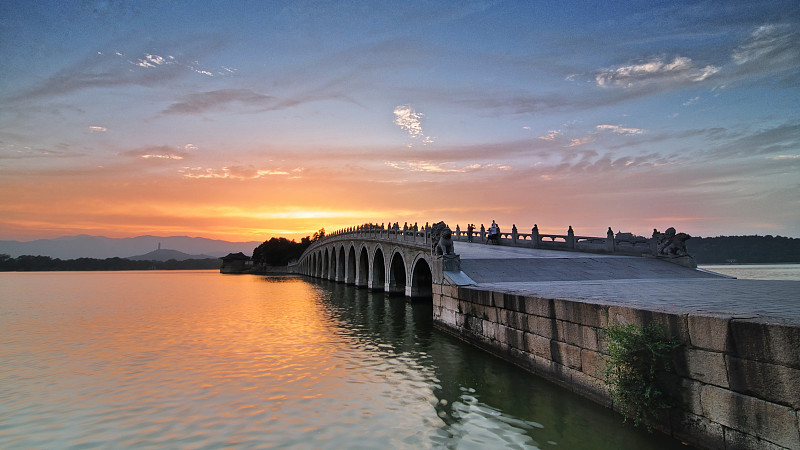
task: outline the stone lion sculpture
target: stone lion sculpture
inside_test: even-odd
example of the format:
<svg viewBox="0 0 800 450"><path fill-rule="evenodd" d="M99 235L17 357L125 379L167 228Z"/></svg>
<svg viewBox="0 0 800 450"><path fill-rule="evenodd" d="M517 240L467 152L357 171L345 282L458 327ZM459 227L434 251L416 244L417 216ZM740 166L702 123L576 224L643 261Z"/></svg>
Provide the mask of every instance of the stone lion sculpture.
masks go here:
<svg viewBox="0 0 800 450"><path fill-rule="evenodd" d="M692 237L685 233L676 233L675 228L670 227L663 233L659 233L657 237L657 254L663 256L684 256L688 255L685 242Z"/></svg>
<svg viewBox="0 0 800 450"><path fill-rule="evenodd" d="M437 223L432 226L431 236L432 240L432 251L434 255L455 255L452 237L452 231L443 221Z"/></svg>

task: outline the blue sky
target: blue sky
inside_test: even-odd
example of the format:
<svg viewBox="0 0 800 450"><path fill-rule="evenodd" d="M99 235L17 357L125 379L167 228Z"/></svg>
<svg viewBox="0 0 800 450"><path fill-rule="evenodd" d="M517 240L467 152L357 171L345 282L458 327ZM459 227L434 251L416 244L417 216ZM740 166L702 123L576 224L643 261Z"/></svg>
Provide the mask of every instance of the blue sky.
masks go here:
<svg viewBox="0 0 800 450"><path fill-rule="evenodd" d="M0 239L29 239L82 233L120 236L180 234L240 240L304 236L318 230L369 222L446 220L451 226L496 221L528 231L535 222L543 232L563 233L570 224L582 235L604 235L606 228L643 234L671 226L694 235L768 234L800 237L800 5L796 2L413 2L122 1L2 2L0 9L0 195Z"/></svg>

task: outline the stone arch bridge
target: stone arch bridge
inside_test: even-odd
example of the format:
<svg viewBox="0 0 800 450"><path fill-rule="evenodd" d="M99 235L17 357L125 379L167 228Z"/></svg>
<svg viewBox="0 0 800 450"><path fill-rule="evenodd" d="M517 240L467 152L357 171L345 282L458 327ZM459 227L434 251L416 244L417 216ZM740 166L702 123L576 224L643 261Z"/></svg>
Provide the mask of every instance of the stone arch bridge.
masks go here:
<svg viewBox="0 0 800 450"><path fill-rule="evenodd" d="M563 258L568 254L578 253L637 256L638 261L625 260L627 269L619 271L635 278L653 275L652 262L640 257L649 254L692 268L697 267L693 259L682 251L675 255L660 253L662 247L672 248L663 244L682 234L655 232L652 238L637 237L627 233L613 233L610 227L605 237L578 236L570 226L565 235L540 234L535 224L530 233L519 233L514 224L510 232L500 233L495 246L487 247L476 256L475 247L468 251L471 255L464 260L466 274L462 271L462 261L459 255L434 255L432 251L432 228L427 225L421 228L395 225L388 227L367 224L334 232L311 244L290 268L291 272L405 296L411 298L431 298L436 285L459 285L474 284L488 273L499 281L508 279L509 273L519 272L515 281L560 280L584 266L573 258ZM622 262L607 259L593 260L582 258L584 263L591 262L590 272L596 277L612 279L622 276L613 269ZM451 238L462 246L460 250L468 250L467 243L489 243L484 227L469 233L456 226ZM513 255L500 251L500 247L539 252L560 249L561 266L551 257L538 257L533 253L526 253L527 261L521 261L519 253ZM493 261L506 259L505 268L485 264L487 258ZM630 264L635 264L641 273L631 273ZM661 272L670 273L674 271L661 268ZM554 271L554 267L561 267L560 271Z"/></svg>
<svg viewBox="0 0 800 450"><path fill-rule="evenodd" d="M405 296L411 298L431 298L434 281L441 283L441 256L432 256L430 230L426 227L420 230L410 229L385 228L378 226L362 226L335 232L315 242L303 253L294 267L294 272L310 276Z"/></svg>

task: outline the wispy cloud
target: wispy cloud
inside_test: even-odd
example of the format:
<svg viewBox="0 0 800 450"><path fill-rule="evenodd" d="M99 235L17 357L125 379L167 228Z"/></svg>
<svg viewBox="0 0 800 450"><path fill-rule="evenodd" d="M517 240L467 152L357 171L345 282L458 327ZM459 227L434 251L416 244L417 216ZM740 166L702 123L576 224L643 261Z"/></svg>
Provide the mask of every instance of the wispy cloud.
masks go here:
<svg viewBox="0 0 800 450"><path fill-rule="evenodd" d="M688 100L681 105L686 106L690 106L695 104L700 101L700 99L699 95Z"/></svg>
<svg viewBox="0 0 800 450"><path fill-rule="evenodd" d="M85 156L84 154L67 151L27 146L20 146L12 144L7 144L0 147L0 160L22 160L32 158L71 158Z"/></svg>
<svg viewBox="0 0 800 450"><path fill-rule="evenodd" d="M184 178L211 179L222 179L249 180L263 178L273 176L284 176L299 177L304 170L303 168L297 168L286 170L281 168L261 169L251 166L228 166L219 168L189 167L184 167L178 171Z"/></svg>
<svg viewBox="0 0 800 450"><path fill-rule="evenodd" d="M716 146L707 153L708 158L716 159L722 156L726 158L749 158L754 156L779 155L792 155L800 146L800 123L789 123L770 128L762 129L746 133L740 130L735 133L722 134L715 142ZM725 139L729 137L734 139Z"/></svg>
<svg viewBox="0 0 800 450"><path fill-rule="evenodd" d="M510 166L499 164L486 164L476 163L454 168L451 163L438 163L430 161L404 161L402 162L388 161L384 163L390 167L395 169L404 170L415 172L438 173L466 173L489 169L500 170L510 170Z"/></svg>
<svg viewBox="0 0 800 450"><path fill-rule="evenodd" d="M183 147L176 147L166 145L162 146L155 146L131 150L121 153L124 156L139 158L147 160L182 160L188 156L187 148Z"/></svg>
<svg viewBox="0 0 800 450"><path fill-rule="evenodd" d="M106 132L107 130L107 128L106 127L98 126L90 126L88 127L91 133L92 132Z"/></svg>
<svg viewBox="0 0 800 450"><path fill-rule="evenodd" d="M800 55L800 48L798 48L798 33L796 29L788 25L776 25L772 24L761 26L755 29L748 40L734 50L732 58L737 65L741 65L763 61L768 61L773 65L783 63L792 63L796 64Z"/></svg>
<svg viewBox="0 0 800 450"><path fill-rule="evenodd" d="M646 130L635 128L627 128L616 125L601 124L596 126L597 129L601 131L609 131L615 134L622 135L630 135L643 134Z"/></svg>
<svg viewBox="0 0 800 450"><path fill-rule="evenodd" d="M167 114L199 114L208 111L215 111L227 108L230 105L237 104L254 110L261 111L278 108L278 101L273 97L262 94L249 89L225 89L220 90L189 94L182 97L180 101L169 106L164 112Z"/></svg>
<svg viewBox="0 0 800 450"><path fill-rule="evenodd" d="M546 134L538 137L538 139L540 139L546 141L554 141L561 134L562 134L560 130L549 130Z"/></svg>
<svg viewBox="0 0 800 450"><path fill-rule="evenodd" d="M41 97L67 94L86 89L119 87L132 85L149 87L162 85L166 82L193 73L207 75L212 73L202 68L189 55L184 61L172 56L161 56L152 52L144 52L130 60L121 50L108 53L96 52L78 60L39 82L31 88L9 97L10 101L29 101ZM195 56L214 50L219 45L206 39L194 39L191 43L182 48L182 53ZM222 68L216 72L220 75L229 75L233 73L230 68ZM172 42L171 46L179 45Z"/></svg>
<svg viewBox="0 0 800 450"><path fill-rule="evenodd" d="M596 84L601 87L621 87L625 88L638 87L654 83L686 83L703 81L719 71L719 67L708 65L704 67L699 67L688 57L677 56L670 61L660 57L653 58L649 60L605 69L595 75Z"/></svg>
<svg viewBox="0 0 800 450"><path fill-rule="evenodd" d="M593 141L594 140L594 136L584 136L586 137L579 138L575 138L571 139L568 145L568 147L575 147L584 145Z"/></svg>

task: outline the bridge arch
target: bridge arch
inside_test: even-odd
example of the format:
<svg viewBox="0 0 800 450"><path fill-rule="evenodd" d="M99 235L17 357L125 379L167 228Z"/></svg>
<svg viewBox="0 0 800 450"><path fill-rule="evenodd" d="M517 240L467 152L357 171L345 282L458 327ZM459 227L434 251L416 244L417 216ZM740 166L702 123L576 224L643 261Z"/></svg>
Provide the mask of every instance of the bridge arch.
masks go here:
<svg viewBox="0 0 800 450"><path fill-rule="evenodd" d="M372 275L370 279L369 287L373 290L378 291L386 291L386 266L384 253L382 247L377 245L373 256Z"/></svg>
<svg viewBox="0 0 800 450"><path fill-rule="evenodd" d="M337 269L334 277L334 281L340 282L344 282L345 267L346 269L345 262L345 250L344 245L340 245L337 252Z"/></svg>
<svg viewBox="0 0 800 450"><path fill-rule="evenodd" d="M355 285L362 287L368 287L369 275L370 268L369 263L369 259L367 247L364 243L361 247L359 254L357 275L355 281Z"/></svg>
<svg viewBox="0 0 800 450"><path fill-rule="evenodd" d="M409 297L423 299L432 299L433 293L432 286L433 282L432 271L428 262L423 255L418 255L416 260L412 266L412 271Z"/></svg>
<svg viewBox="0 0 800 450"><path fill-rule="evenodd" d="M392 254L389 267L387 281L387 292L391 294L405 294L405 288L407 284L407 276L406 265L402 253L399 249L395 248Z"/></svg>
<svg viewBox="0 0 800 450"><path fill-rule="evenodd" d="M347 259L347 263L345 277L344 281L348 284L355 284L356 280L356 265L357 267L355 244L351 243L348 250Z"/></svg>
<svg viewBox="0 0 800 450"><path fill-rule="evenodd" d="M332 261L331 253L331 249L325 248L323 256L322 275L321 273L323 279L329 279L330 269L331 259Z"/></svg>

